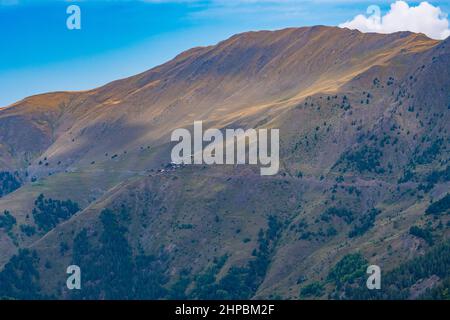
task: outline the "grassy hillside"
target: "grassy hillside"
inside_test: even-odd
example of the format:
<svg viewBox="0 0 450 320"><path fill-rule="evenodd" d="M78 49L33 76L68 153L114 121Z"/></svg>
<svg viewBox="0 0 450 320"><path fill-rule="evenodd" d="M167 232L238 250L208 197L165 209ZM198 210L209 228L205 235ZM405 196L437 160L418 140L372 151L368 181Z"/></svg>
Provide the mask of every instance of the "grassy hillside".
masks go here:
<svg viewBox="0 0 450 320"><path fill-rule="evenodd" d="M158 299L188 298L193 299L264 298L308 299L405 298L445 298L448 290L449 205L448 200L449 180L450 44L410 33L383 35L325 27L314 27L267 32L254 32L237 35L212 47L191 49L162 66L87 92L49 94L30 98L0 111L1 130L0 163L4 184L0 198L0 257L2 286L0 296L11 298ZM279 128L281 167L277 176L261 177L256 166L189 166L160 172L170 161L170 132L177 127L191 128L193 120L204 120L206 127ZM365 287L365 266L379 264L386 279L387 290L373 296ZM65 289L66 267L72 263L82 266L84 290L74 293ZM37 131L22 131L23 125ZM395 278L399 272L408 279ZM7 134L17 131L13 139Z"/></svg>

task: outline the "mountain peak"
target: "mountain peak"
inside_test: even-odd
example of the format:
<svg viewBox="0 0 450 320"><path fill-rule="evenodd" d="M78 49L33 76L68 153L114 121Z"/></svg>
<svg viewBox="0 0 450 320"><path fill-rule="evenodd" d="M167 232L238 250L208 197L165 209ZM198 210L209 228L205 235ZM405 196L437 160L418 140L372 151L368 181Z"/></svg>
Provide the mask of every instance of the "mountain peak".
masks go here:
<svg viewBox="0 0 450 320"><path fill-rule="evenodd" d="M96 154L111 148L119 149L129 143L127 139L137 141L151 136L153 140L163 139L173 128L189 125L191 118L206 120L224 125L243 117L258 119L266 112L294 105L311 95L340 91L349 83L355 86L364 79L372 76L372 69L395 67L399 76L407 71L398 69L397 59L406 59L408 54L416 54L427 51L438 42L413 33L399 33L388 35L362 33L358 31L326 26L314 26L270 31L257 31L238 34L213 46L193 48L180 54L171 61L132 77L112 82L100 88L83 92L58 92L33 96L0 111L0 118L17 121L18 116L30 126L41 132L39 146L45 148L52 145L46 152L57 158L70 157L73 161L94 156L87 153L90 139L103 142ZM126 128L130 137L121 139L114 139L115 133ZM114 126L106 126L104 130L105 123L114 123ZM139 130L129 129L137 125ZM31 135L28 140L33 141Z"/></svg>

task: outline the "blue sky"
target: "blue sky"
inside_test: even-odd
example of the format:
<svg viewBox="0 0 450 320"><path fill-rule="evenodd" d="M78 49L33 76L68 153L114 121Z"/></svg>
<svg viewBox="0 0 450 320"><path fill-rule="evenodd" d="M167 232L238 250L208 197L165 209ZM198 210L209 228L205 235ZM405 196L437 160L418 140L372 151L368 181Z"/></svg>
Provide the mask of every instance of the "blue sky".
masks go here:
<svg viewBox="0 0 450 320"><path fill-rule="evenodd" d="M252 30L275 29L313 25L337 25L365 12L369 5L376 4L386 11L392 1L338 0L144 0L139 1L127 0L70 1L58 0L0 0L0 106L4 106L30 95L49 91L90 89L114 80L138 73L169 60L182 51L195 46L213 44L236 33ZM66 26L66 8L71 4L77 4L81 9L82 30L68 30ZM450 1L428 1L438 7L450 14ZM419 2L409 1L410 6Z"/></svg>

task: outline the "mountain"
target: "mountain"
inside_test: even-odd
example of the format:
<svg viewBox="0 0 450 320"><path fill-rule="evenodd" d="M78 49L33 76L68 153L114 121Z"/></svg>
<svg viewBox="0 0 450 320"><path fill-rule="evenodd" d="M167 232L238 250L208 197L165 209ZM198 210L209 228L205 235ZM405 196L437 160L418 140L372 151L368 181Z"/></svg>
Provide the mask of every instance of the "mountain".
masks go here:
<svg viewBox="0 0 450 320"><path fill-rule="evenodd" d="M137 75L85 92L59 92L33 96L0 110L0 234L1 296L16 298L155 298L401 298L440 297L448 286L449 184L450 41L434 41L421 34L405 32L383 35L329 27L315 27L241 33L213 46L190 49L162 65ZM177 128L191 128L195 120L203 120L205 128L280 128L280 174L271 177L261 176L255 166L189 166L161 171L170 161L170 133ZM370 294L360 289L368 263L380 266L387 279L386 289ZM66 289L66 267L71 264L79 265L83 271L83 290L74 293ZM393 277L397 273L408 274L408 281ZM433 266L420 273L426 261L433 261Z"/></svg>

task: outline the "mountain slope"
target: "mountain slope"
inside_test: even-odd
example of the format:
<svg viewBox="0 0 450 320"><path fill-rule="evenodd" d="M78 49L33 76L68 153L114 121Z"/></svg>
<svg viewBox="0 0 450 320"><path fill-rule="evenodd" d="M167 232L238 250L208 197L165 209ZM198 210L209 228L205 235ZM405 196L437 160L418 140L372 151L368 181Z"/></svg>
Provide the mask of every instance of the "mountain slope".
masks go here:
<svg viewBox="0 0 450 320"><path fill-rule="evenodd" d="M9 210L17 221L10 229L0 228L0 263L7 263L20 247L35 251L40 259L35 265L41 276L37 284L43 294L63 298L77 297L64 290L66 265L79 263L87 273L84 298L119 297L126 292L133 292L126 298L261 298L280 297L289 298L317 296L343 297L339 287L326 280L333 266L349 254L357 252L388 271L428 251L432 246L448 239L448 214L425 215L430 202L445 198L448 189L450 78L450 41L438 42L413 33L369 34L337 28L313 27L239 34L214 46L188 50L165 64L138 75L87 92L55 93L31 97L0 111L1 167L4 172L20 171L24 186L0 199L0 211ZM194 120L203 120L206 127L279 128L281 137L281 171L276 177L261 177L254 166L195 166L160 172L155 171L170 162L170 132L179 127L190 128ZM52 207L66 206L52 199L77 201L83 209L73 216L58 219L43 228L33 209L40 210L36 200L42 192ZM94 271L118 267L130 270L144 278L128 278L128 273L109 278ZM94 284L118 281L115 289L96 289ZM108 233L115 234L121 245L113 251ZM419 227L428 238L409 231L412 226ZM151 283L152 292L143 291L138 283ZM117 265L110 251L125 258ZM145 278L146 271L158 274L157 280ZM433 277L433 287L439 286L444 280ZM29 259L23 251L19 257Z"/></svg>
<svg viewBox="0 0 450 320"><path fill-rule="evenodd" d="M49 160L49 167L56 171L62 170L53 163L62 160L63 169L77 161L99 160L105 151L122 151L131 140L137 140L132 147L160 139L176 128L191 125L193 120L202 119L222 125L249 117L257 117L276 108L277 112L284 106L318 92L336 91L341 85L374 66L390 64L397 55L408 55L414 52L426 50L438 43L422 36L406 33L399 33L392 35L368 35L353 31L323 27L288 29L276 32L252 32L236 36L213 47L199 48L185 52L166 64L134 77L114 82L98 89L82 93L67 94L66 101L56 100L64 94L33 97L14 106L14 110L34 107L42 112L41 122L48 121L48 127L42 129L47 136L52 132L53 143L29 169L32 173L41 171L36 164L46 156ZM59 111L54 108L62 108L58 118L44 119ZM102 147L90 150L93 139ZM2 112L6 118L10 118L11 107Z"/></svg>

